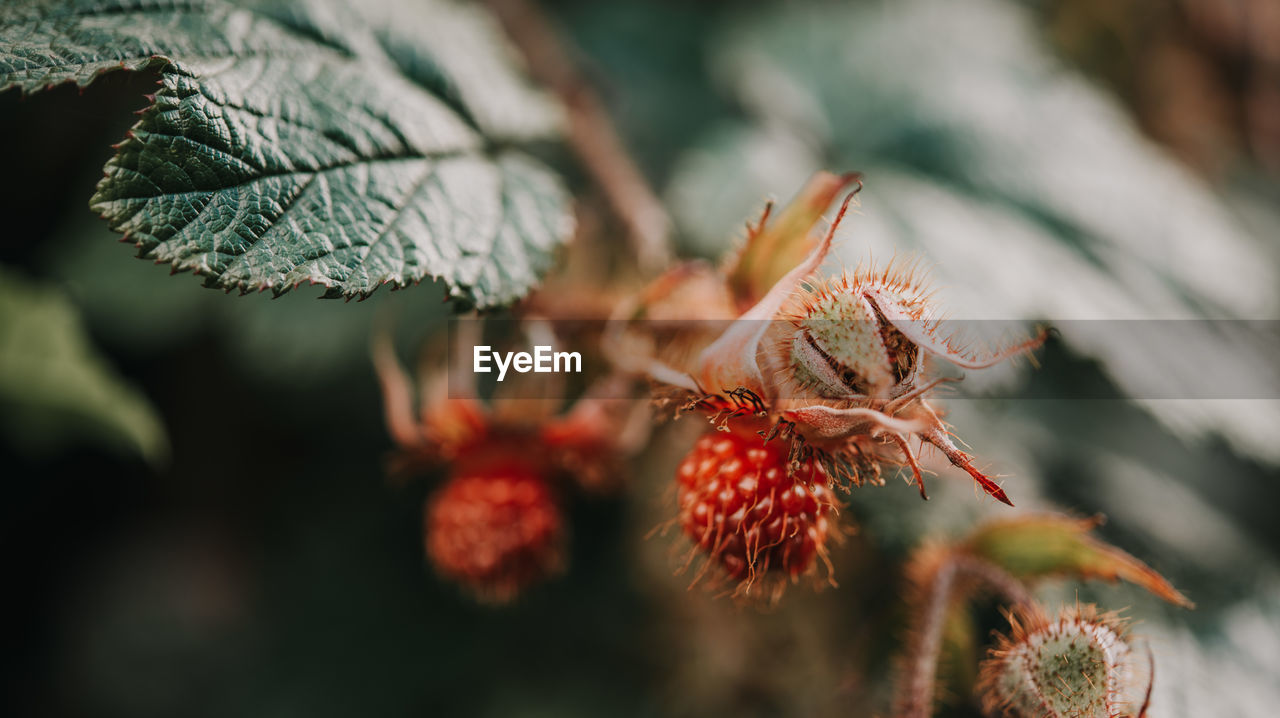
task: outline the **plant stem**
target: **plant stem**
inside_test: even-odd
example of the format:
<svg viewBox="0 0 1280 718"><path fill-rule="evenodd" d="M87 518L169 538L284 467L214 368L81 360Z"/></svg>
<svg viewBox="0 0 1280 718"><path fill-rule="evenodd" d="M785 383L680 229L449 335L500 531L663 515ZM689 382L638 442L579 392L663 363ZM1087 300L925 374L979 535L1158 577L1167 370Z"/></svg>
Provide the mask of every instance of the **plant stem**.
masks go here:
<svg viewBox="0 0 1280 718"><path fill-rule="evenodd" d="M587 171L599 185L611 209L627 228L627 238L642 274L653 274L665 268L672 254L669 244L670 221L664 208L629 155L604 107L571 58L565 42L535 0L488 0L488 5L503 25L508 35L525 57L531 76L558 94L568 111L569 131L568 141Z"/></svg>
<svg viewBox="0 0 1280 718"><path fill-rule="evenodd" d="M983 559L968 555L960 554L952 558L958 570L964 577L974 579L983 586L997 594L1011 608L1028 609L1036 605L1036 600L1025 584L1006 571L995 564Z"/></svg>
<svg viewBox="0 0 1280 718"><path fill-rule="evenodd" d="M935 691L936 666L940 650L946 611L949 604L957 570L956 562L949 560L938 569L934 576L927 596L924 613L920 618L921 622L913 636L913 643L904 662L904 677L899 689L899 703L894 713L902 718L926 718L931 715Z"/></svg>
<svg viewBox="0 0 1280 718"><path fill-rule="evenodd" d="M967 579L993 591L1012 607L1031 607L1035 599L1023 584L998 566L970 555L953 553L938 568L931 581L920 621L903 665L904 674L898 693L898 704L894 713L901 718L926 718L931 717L936 690L937 667L947 615L958 581Z"/></svg>

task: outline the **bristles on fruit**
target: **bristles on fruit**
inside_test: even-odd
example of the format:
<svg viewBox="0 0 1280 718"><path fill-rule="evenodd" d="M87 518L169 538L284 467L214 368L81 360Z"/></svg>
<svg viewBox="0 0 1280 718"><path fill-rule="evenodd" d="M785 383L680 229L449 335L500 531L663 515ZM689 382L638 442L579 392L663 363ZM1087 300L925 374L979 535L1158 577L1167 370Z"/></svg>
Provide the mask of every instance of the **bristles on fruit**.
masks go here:
<svg viewBox="0 0 1280 718"><path fill-rule="evenodd" d="M755 591L775 601L785 584L813 571L819 559L827 564L827 543L839 533L833 526L838 505L828 485L828 478L820 463L810 458L788 471L789 448L782 442L767 442L752 434L712 431L702 436L678 468L677 478L680 524L686 536L695 543L688 562L701 552L707 559L694 578L694 584L712 570L722 579L737 583L735 594L745 596Z"/></svg>

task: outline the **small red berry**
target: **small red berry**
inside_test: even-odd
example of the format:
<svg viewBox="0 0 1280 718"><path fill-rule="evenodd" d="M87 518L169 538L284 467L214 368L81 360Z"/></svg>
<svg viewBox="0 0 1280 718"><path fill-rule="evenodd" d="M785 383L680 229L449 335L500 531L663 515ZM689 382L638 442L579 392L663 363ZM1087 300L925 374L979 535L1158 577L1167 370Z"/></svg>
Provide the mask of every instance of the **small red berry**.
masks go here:
<svg viewBox="0 0 1280 718"><path fill-rule="evenodd" d="M548 483L536 473L522 467L508 465L454 476L428 501L425 511L427 555L439 574L457 582L480 599L498 603L509 601L525 589L560 572L564 565L564 521Z"/></svg>
<svg viewBox="0 0 1280 718"><path fill-rule="evenodd" d="M728 577L739 582L739 592L746 593L756 579L795 579L814 567L816 557L826 558L826 546L831 530L831 516L837 507L824 469L814 458L803 459L789 472L788 443L781 441L766 442L757 435L712 431L701 437L677 470L679 518L684 533L703 551L722 566ZM780 588L785 581L770 581Z"/></svg>

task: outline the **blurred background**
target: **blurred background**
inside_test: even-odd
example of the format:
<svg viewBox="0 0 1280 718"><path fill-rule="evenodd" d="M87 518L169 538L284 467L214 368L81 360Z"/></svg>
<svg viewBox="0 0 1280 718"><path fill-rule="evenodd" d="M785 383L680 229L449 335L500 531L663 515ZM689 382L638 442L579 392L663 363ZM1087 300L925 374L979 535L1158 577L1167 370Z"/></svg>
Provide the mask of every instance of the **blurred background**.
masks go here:
<svg viewBox="0 0 1280 718"><path fill-rule="evenodd" d="M439 475L394 485L384 477L389 441L366 348L373 317L392 311L406 351L438 331L449 314L441 289L424 286L346 304L297 291L280 298L227 296L133 256L86 208L94 183L156 78L115 73L82 92L66 86L28 98L0 93L0 151L24 178L0 195L0 449L7 623L4 713L16 716L863 715L884 709L901 628L900 561L925 536L962 534L981 516L1008 510L977 498L963 479L939 480L927 504L901 482L854 492L847 515L860 529L836 554L836 590L793 587L774 610L740 609L673 576L675 536L644 537L673 512L667 486L698 425L663 426L620 496L573 500L570 573L504 609L481 607L431 575L422 558L421 505ZM940 298L957 317L1066 320L1277 319L1280 257L1280 5L1271 0L905 0L898 2L555 2L546 3L673 218L685 254L718 257L769 196L785 201L818 169L866 173L861 212L841 228L838 264L920 250L934 265ZM1144 375L1193 386L1206 367L1193 344L1136 353L1124 333L1076 321L1001 398L969 399L950 406L958 434L1001 474L1020 511L1051 507L1109 516L1103 536L1161 571L1200 605L1194 612L1167 609L1130 586L1047 584L1041 593L1050 603L1094 600L1132 615L1157 656L1156 714L1272 716L1280 702L1280 400L1152 399L1141 391ZM1223 326L1202 341L1274 364L1275 340ZM958 691L945 714L976 714ZM981 635L1002 623L991 609Z"/></svg>

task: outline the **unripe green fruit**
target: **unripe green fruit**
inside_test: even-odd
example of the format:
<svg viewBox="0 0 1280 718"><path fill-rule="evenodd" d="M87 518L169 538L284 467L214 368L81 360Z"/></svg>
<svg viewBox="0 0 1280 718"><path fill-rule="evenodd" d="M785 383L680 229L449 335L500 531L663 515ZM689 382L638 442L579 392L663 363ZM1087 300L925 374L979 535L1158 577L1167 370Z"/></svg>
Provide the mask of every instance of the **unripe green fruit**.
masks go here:
<svg viewBox="0 0 1280 718"><path fill-rule="evenodd" d="M790 364L798 384L820 396L839 398L855 395L870 396L885 392L908 376L915 366L919 349L882 317L871 302L858 291L858 285L844 286L836 284L809 295L790 348Z"/></svg>
<svg viewBox="0 0 1280 718"><path fill-rule="evenodd" d="M1113 616L1099 616L1093 607L1065 611L1057 621L1051 621L1038 612L1012 619L1013 629L983 664L979 688L988 715L1024 718L1112 718L1139 714L1145 707L1141 677L1135 667L1133 652L1125 639L1123 625Z"/></svg>

